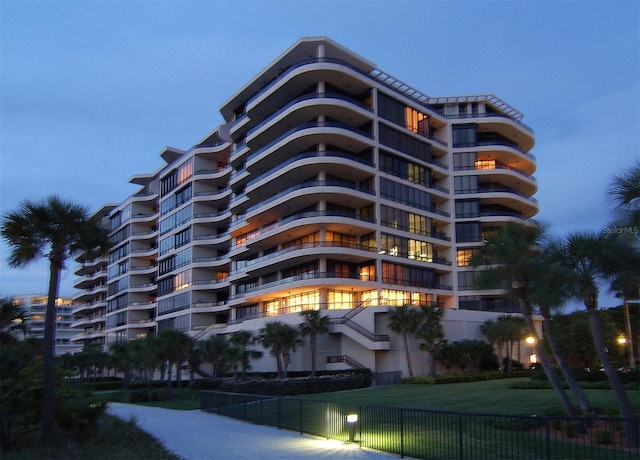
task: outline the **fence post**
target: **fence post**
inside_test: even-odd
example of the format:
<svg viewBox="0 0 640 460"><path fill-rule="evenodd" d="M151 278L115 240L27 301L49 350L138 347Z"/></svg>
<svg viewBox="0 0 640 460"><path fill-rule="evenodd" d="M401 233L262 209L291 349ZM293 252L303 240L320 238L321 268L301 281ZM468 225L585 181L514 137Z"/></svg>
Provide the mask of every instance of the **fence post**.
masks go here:
<svg viewBox="0 0 640 460"><path fill-rule="evenodd" d="M303 402L302 400L298 400L299 405L298 403L299 408L298 412L299 418L299 428L300 434L303 434L304 433L303 428Z"/></svg>
<svg viewBox="0 0 640 460"><path fill-rule="evenodd" d="M264 425L263 418L263 407L264 397L261 396L260 399L260 425Z"/></svg>
<svg viewBox="0 0 640 460"><path fill-rule="evenodd" d="M399 410L400 416L400 454L401 458L404 458L404 453L405 455L404 448L404 409L400 408L400 412Z"/></svg>
<svg viewBox="0 0 640 460"><path fill-rule="evenodd" d="M546 430L546 458L549 460L551 459L551 449L550 442L551 444L550 424L550 420L547 416L546 418L546 422L545 426Z"/></svg>
<svg viewBox="0 0 640 460"><path fill-rule="evenodd" d="M462 414L458 414L458 436L459 452L458 459L463 460L463 423Z"/></svg>
<svg viewBox="0 0 640 460"><path fill-rule="evenodd" d="M282 427L281 419L282 415L282 411L281 406L282 398L278 398L278 428L281 429Z"/></svg>

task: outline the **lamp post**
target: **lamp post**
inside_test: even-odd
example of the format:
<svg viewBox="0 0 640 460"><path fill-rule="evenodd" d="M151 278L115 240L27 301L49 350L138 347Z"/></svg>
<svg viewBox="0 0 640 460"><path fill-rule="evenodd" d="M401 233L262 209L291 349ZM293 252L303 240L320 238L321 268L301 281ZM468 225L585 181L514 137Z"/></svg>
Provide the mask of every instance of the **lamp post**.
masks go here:
<svg viewBox="0 0 640 460"><path fill-rule="evenodd" d="M358 421L358 415L356 414L351 414L347 415L347 422L349 430L349 442L353 442L355 441L355 437L356 425Z"/></svg>
<svg viewBox="0 0 640 460"><path fill-rule="evenodd" d="M536 341L534 337L532 336L527 336L525 340L525 341L530 347L529 359L530 367L537 363L537 356L533 351L533 345L534 345Z"/></svg>

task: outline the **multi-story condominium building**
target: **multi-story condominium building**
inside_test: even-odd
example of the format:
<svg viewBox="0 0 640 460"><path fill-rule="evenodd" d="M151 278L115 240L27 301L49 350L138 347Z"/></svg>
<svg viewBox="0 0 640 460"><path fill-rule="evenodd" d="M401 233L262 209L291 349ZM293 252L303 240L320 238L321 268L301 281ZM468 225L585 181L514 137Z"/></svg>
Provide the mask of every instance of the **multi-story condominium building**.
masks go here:
<svg viewBox="0 0 640 460"><path fill-rule="evenodd" d="M198 338L245 329L256 330L275 319L294 324L300 321L300 310L319 309L332 318L331 333L322 338L319 351L325 368L359 363L377 372L403 370L399 339L388 331L386 313L391 306L437 303L447 309L444 323L448 341L481 337L479 323L515 310L498 291L480 291L474 285L475 273L468 263L485 236L509 220L526 222L537 213L533 132L522 121L522 114L495 96L430 97L377 69L375 65L331 40L323 37L301 39L220 106L224 122L187 151L168 147L160 154L165 164L153 173L135 176L130 180L141 189L107 213L114 247L107 259L81 269L76 287L87 290L75 298L89 303L75 311L86 316L80 323L88 336L75 336L80 342L99 338L103 343L136 338L167 328L178 328ZM308 351L297 352L293 368L308 369ZM268 356L253 366L257 369L273 368ZM428 359L416 351L418 368ZM105 330L95 336L91 323Z"/></svg>
<svg viewBox="0 0 640 460"><path fill-rule="evenodd" d="M81 346L77 343L69 340L78 333L72 326L74 319L74 308L71 298L64 298L63 297L55 299L56 310L55 355L62 355L68 353L74 353L81 350ZM20 295L13 298L22 308L25 313L26 327L24 330L24 337L39 339L44 339L44 328L47 299L47 295Z"/></svg>

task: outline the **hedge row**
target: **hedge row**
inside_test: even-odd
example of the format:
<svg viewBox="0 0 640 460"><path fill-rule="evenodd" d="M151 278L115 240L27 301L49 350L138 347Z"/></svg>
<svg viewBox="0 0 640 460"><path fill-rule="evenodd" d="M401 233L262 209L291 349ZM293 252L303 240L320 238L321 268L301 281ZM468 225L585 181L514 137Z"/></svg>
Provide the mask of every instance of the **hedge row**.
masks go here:
<svg viewBox="0 0 640 460"><path fill-rule="evenodd" d="M369 387L371 383L371 372L355 371L354 372L338 374L287 378L283 379L261 378L252 378L240 380L236 383L232 379L198 380L192 385L192 389L203 390L215 390L227 392L267 395L284 395L288 396L349 390Z"/></svg>

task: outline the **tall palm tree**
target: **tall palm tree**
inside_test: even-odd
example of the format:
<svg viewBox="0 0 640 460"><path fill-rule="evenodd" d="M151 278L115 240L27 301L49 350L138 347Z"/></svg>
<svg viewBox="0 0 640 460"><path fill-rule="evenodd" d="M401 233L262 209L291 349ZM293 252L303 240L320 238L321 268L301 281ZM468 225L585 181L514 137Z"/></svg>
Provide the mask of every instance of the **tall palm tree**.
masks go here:
<svg viewBox="0 0 640 460"><path fill-rule="evenodd" d="M5 297L0 299L0 344L5 345L13 340L15 340L14 331L19 330L24 334L26 331L26 313L20 304L16 302L13 298Z"/></svg>
<svg viewBox="0 0 640 460"><path fill-rule="evenodd" d="M55 301L58 296L61 272L64 268L67 260L77 254L84 252L100 255L106 253L109 247L107 230L90 217L88 208L55 196L51 196L39 202L26 200L19 205L17 210L3 213L0 229L0 233L11 249L8 261L11 267L23 267L43 257L49 259L49 278L48 297L45 315L45 326L43 346L43 401L42 442L45 447L50 443L54 426L55 408L55 383L54 379L55 365L54 347L55 343Z"/></svg>
<svg viewBox="0 0 640 460"><path fill-rule="evenodd" d="M571 277L554 262L555 243L551 243L543 252L542 256L545 260L544 265L547 269L541 273L541 277L535 282L531 295L533 303L537 304L543 319L543 325L544 337L551 351L583 413L590 413L593 409L584 391L576 379L562 350L557 340L553 325L552 310L562 306L571 298L572 284Z"/></svg>
<svg viewBox="0 0 640 460"><path fill-rule="evenodd" d="M288 374L288 367L291 362L290 354L296 351L297 347L302 344L303 340L296 328L280 321L273 321L266 324L260 331L259 336L259 340L265 348L270 350L270 354L276 358L278 374L280 378L287 378Z"/></svg>
<svg viewBox="0 0 640 460"><path fill-rule="evenodd" d="M541 277L545 269L541 255L541 248L546 238L546 227L539 224L526 225L515 222L508 222L505 226L501 227L498 232L488 237L478 256L473 258L472 263L474 267L482 269L478 277L478 283L481 287L488 285L494 287L501 284L509 291L510 296L517 300L519 309L534 340L534 350L549 380L565 411L570 415L577 414L555 370L537 333L533 319L533 311L531 301L532 284Z"/></svg>
<svg viewBox="0 0 640 460"><path fill-rule="evenodd" d="M224 372L227 367L228 363L227 363L225 351L228 347L227 338L223 335L211 335L205 340L203 342L201 346L203 350L204 354L203 358L205 362L212 364L212 377L217 378L220 374Z"/></svg>
<svg viewBox="0 0 640 460"><path fill-rule="evenodd" d="M311 358L311 376L316 376L316 364L317 342L318 336L328 333L329 329L329 316L322 316L319 310L307 310L300 313L304 320L304 322L299 325L299 331L302 337L309 336L310 340Z"/></svg>
<svg viewBox="0 0 640 460"><path fill-rule="evenodd" d="M420 310L410 305L404 305L396 307L392 307L388 309L389 317L389 329L401 335L403 339L406 360L410 377L414 376L410 354L410 350L408 340L409 335L415 334L424 319Z"/></svg>
<svg viewBox="0 0 640 460"><path fill-rule="evenodd" d="M635 245L636 249L640 238L640 161L637 161L631 168L616 176L610 185L607 194L613 207L614 216L616 220L615 225L623 230L622 236L635 238ZM634 340L632 332L628 300L636 298L640 295L639 278L637 272L638 264L633 264L621 274L614 287L617 296L623 298L623 308L625 316L625 322L630 364L635 369Z"/></svg>
<svg viewBox="0 0 640 460"><path fill-rule="evenodd" d="M177 382L178 390L181 390L181 377L182 365L188 359L191 341L189 336L185 333L176 329L163 329L158 335L158 339L160 352L160 356L167 362L168 369L167 382L167 392L171 389L171 370L174 365L176 370L175 374Z"/></svg>
<svg viewBox="0 0 640 460"><path fill-rule="evenodd" d="M615 176L608 189L607 194L611 202L616 220L616 225L632 228L627 232L622 232L639 238L640 234L637 229L640 228L640 161L637 161L633 166L619 175ZM632 231L635 226L636 230Z"/></svg>
<svg viewBox="0 0 640 460"><path fill-rule="evenodd" d="M430 357L430 375L436 378L436 361L435 357L441 346L444 342L444 331L442 325L442 319L444 315L444 309L434 304L432 305L421 305L422 322L417 331L416 335L421 341L419 345L420 350L427 351Z"/></svg>
<svg viewBox="0 0 640 460"><path fill-rule="evenodd" d="M572 290L573 296L583 301L589 316L592 336L598 357L614 393L621 416L630 420L634 417L633 407L620 378L609 356L605 343L598 311L599 283L613 283L616 279L616 268L621 260L634 255L623 243L622 239L614 237L610 234L583 233L579 232L568 235L556 249L555 256L563 269L573 277ZM638 424L628 420L625 424L625 430L631 447L638 447L640 434Z"/></svg>

